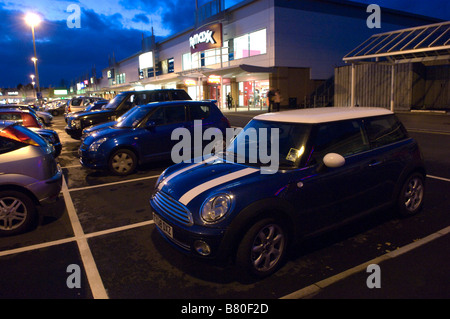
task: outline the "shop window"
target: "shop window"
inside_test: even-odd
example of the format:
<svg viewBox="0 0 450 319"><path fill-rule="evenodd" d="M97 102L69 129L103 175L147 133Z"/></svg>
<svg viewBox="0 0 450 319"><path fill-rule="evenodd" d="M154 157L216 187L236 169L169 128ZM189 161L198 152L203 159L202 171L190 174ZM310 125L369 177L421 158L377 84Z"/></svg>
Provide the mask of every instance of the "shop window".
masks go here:
<svg viewBox="0 0 450 319"><path fill-rule="evenodd" d="M234 55L232 59L230 56L230 60L244 58L257 55L264 54L266 53L266 28L258 31L251 33L246 34L242 36L235 38L233 42L234 48Z"/></svg>
<svg viewBox="0 0 450 319"><path fill-rule="evenodd" d="M249 49L248 38L248 34L243 35L234 39L234 49L235 55L234 53L234 58L237 59L248 57Z"/></svg>
<svg viewBox="0 0 450 319"><path fill-rule="evenodd" d="M261 30L256 32L250 33L249 37L250 45L249 56L264 54L266 53L266 29Z"/></svg>
<svg viewBox="0 0 450 319"><path fill-rule="evenodd" d="M191 53L186 53L182 55L182 69L184 70L188 70L192 69L192 60Z"/></svg>

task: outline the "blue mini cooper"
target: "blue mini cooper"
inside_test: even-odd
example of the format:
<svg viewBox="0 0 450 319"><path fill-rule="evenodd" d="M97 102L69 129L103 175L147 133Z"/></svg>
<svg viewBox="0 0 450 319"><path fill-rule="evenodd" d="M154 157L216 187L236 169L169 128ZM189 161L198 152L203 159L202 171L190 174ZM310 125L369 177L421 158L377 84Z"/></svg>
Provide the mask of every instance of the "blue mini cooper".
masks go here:
<svg viewBox="0 0 450 319"><path fill-rule="evenodd" d="M299 110L262 114L253 118L233 140L225 152L205 157L191 163L180 163L167 168L158 179L150 203L154 213L153 217L160 234L181 251L196 256L224 261L230 256L247 273L261 277L270 275L282 265L287 249L297 241L351 221L365 214L396 205L400 215L415 215L423 206L425 170L419 147L393 113L386 109L357 107L331 107Z"/></svg>
<svg viewBox="0 0 450 319"><path fill-rule="evenodd" d="M117 121L104 123L85 130L82 139L82 143L79 149L80 162L85 167L92 169L107 169L115 175L127 175L133 173L139 164L165 159L170 159L172 155L172 149L180 142L172 137L173 130L182 129L193 134L199 129L201 133L209 129L218 132L224 137L226 129L230 127L228 120L217 107L214 100L200 101L184 100L178 101L155 102L134 107L121 116Z"/></svg>

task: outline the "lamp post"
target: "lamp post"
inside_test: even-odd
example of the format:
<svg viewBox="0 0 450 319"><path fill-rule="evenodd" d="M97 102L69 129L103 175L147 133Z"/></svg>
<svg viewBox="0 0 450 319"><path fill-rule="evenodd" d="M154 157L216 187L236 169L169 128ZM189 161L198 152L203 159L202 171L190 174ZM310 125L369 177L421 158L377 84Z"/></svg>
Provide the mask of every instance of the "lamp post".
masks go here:
<svg viewBox="0 0 450 319"><path fill-rule="evenodd" d="M35 40L35 35L34 28L40 23L41 19L37 14L33 13L29 13L25 16L25 20L27 24L31 27L32 33L33 43L34 53L34 57L31 59L34 63L35 72L36 76L37 92L40 92L39 76L38 72L37 61L36 49Z"/></svg>
<svg viewBox="0 0 450 319"><path fill-rule="evenodd" d="M35 75L33 74L30 75L32 82L31 82L32 84L35 98L37 98L36 93L35 86L36 82L34 81Z"/></svg>

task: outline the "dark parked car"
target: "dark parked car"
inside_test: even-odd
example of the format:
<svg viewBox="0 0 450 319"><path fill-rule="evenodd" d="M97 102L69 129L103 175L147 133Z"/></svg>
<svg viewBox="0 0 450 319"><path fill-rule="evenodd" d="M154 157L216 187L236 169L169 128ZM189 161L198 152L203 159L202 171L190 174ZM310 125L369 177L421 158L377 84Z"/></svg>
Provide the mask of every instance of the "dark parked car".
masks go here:
<svg viewBox="0 0 450 319"><path fill-rule="evenodd" d="M391 111L379 108L342 107L296 110L260 115L251 120L233 141L222 156L215 155L195 164L182 163L171 166L162 173L158 180L150 202L154 212L154 221L160 233L179 250L195 256L223 261L232 256L241 270L258 277L269 276L281 266L288 248L294 247L293 243L357 219L368 213L394 206L405 216L416 214L422 208L424 192L425 169L418 145ZM278 169L271 168L262 151L265 144ZM255 158L252 149L261 153ZM265 139L264 134L273 138Z"/></svg>
<svg viewBox="0 0 450 319"><path fill-rule="evenodd" d="M5 122L16 122L21 125L24 126L37 133L46 140L54 147L54 151L53 155L57 158L61 152L62 146L59 137L56 131L50 129L46 129L45 126L35 112L27 109L11 108L13 109L4 108L0 108L0 121Z"/></svg>
<svg viewBox="0 0 450 319"><path fill-rule="evenodd" d="M22 126L15 123L0 123L0 170L3 174L0 174L0 236L19 234L27 230L32 226L37 216L37 206L52 202L58 198L62 184L62 173L52 154L52 150L48 143L37 134Z"/></svg>
<svg viewBox="0 0 450 319"><path fill-rule="evenodd" d="M220 130L224 137L226 129L230 127L228 120L222 114L213 101L169 101L149 104L135 107L126 113L123 120L93 131L84 138L79 150L80 160L83 166L95 169L108 169L116 175L126 175L132 173L137 165L151 161L170 158L172 147L178 142L171 138L173 129L181 127L194 131L194 120L202 120L202 131L211 127Z"/></svg>
<svg viewBox="0 0 450 319"><path fill-rule="evenodd" d="M44 109L44 111L49 113L53 116L57 116L64 113L65 112L65 108L67 104L68 100L56 100L46 103L46 104L43 109Z"/></svg>
<svg viewBox="0 0 450 319"><path fill-rule="evenodd" d="M90 126L106 122L114 121L128 110L137 105L144 105L152 102L178 100L192 100L185 90L178 89L160 89L162 90L139 91L133 91L121 92L99 111L93 112L84 112L75 114L67 117L67 125L65 130L73 139L81 139L83 129Z"/></svg>

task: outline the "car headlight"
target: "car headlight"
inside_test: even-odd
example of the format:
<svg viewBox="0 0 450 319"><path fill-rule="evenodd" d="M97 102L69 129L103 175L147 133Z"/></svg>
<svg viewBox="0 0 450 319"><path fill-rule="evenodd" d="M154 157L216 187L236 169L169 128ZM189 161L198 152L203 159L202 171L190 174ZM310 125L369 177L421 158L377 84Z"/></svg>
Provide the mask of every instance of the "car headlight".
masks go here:
<svg viewBox="0 0 450 319"><path fill-rule="evenodd" d="M165 169L160 175L157 180L155 185L155 189L158 189L159 188L159 184L165 179L165 174L167 169Z"/></svg>
<svg viewBox="0 0 450 319"><path fill-rule="evenodd" d="M221 219L231 210L232 200L232 196L225 194L219 194L208 198L203 204L201 210L201 218L207 223L213 223L217 222Z"/></svg>
<svg viewBox="0 0 450 319"><path fill-rule="evenodd" d="M103 138L102 138L93 142L89 147L89 151L96 152L103 142L104 142L108 139L105 137Z"/></svg>
<svg viewBox="0 0 450 319"><path fill-rule="evenodd" d="M81 128L81 124L80 120L72 120L71 123L71 127L76 129L80 129Z"/></svg>

